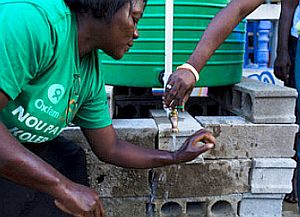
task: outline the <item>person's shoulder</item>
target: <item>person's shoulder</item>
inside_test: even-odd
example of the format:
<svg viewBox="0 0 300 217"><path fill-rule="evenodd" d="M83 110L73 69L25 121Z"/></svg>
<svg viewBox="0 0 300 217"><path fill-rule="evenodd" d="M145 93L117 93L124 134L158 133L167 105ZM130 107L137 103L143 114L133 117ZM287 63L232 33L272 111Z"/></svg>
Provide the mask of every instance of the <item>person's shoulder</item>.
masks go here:
<svg viewBox="0 0 300 217"><path fill-rule="evenodd" d="M54 22L59 19L63 18L71 13L69 9L66 5L63 0L12 0L0 0L0 8L2 4L3 5L9 5L14 8L17 9L23 9L22 11L26 13L27 12L28 13L33 12L29 9L40 11L39 12L45 16L47 16L49 20Z"/></svg>

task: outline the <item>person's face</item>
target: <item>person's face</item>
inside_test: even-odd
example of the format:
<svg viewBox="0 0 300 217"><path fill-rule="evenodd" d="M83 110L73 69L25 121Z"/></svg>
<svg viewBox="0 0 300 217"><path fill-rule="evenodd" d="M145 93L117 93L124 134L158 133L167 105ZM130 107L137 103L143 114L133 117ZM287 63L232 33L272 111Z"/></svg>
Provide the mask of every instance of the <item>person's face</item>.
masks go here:
<svg viewBox="0 0 300 217"><path fill-rule="evenodd" d="M111 23L108 24L108 28L106 33L107 35L107 39L105 45L102 49L103 51L115 59L121 59L124 55L133 45L133 41L139 37L137 26L139 20L142 16L144 9L144 0L133 0L133 6L131 12L129 3L125 5L116 13L112 19Z"/></svg>

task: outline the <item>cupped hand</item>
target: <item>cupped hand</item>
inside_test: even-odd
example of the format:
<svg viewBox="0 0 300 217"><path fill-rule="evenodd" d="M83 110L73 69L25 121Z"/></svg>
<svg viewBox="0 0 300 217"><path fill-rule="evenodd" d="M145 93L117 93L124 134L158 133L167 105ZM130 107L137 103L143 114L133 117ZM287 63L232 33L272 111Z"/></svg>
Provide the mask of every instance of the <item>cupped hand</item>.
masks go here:
<svg viewBox="0 0 300 217"><path fill-rule="evenodd" d="M276 58L274 64L274 73L277 78L285 82L285 84L288 80L289 76L289 69L291 65L290 57L288 53L284 54L279 54Z"/></svg>
<svg viewBox="0 0 300 217"><path fill-rule="evenodd" d="M188 138L181 147L180 149L175 152L175 161L178 163L186 162L190 161L194 159L199 155L213 148L215 143L215 139L213 135L205 129L201 129Z"/></svg>
<svg viewBox="0 0 300 217"><path fill-rule="evenodd" d="M93 190L85 186L74 183L66 185L66 186L59 197L55 199L55 204L58 208L67 213L73 216L78 217L104 217L104 209L97 193Z"/></svg>
<svg viewBox="0 0 300 217"><path fill-rule="evenodd" d="M170 75L170 76L167 83L164 95L164 103L166 107L171 108L175 108L179 105L184 111L184 106L190 95L193 89L196 82L196 81L195 77L191 71L184 69L178 69Z"/></svg>

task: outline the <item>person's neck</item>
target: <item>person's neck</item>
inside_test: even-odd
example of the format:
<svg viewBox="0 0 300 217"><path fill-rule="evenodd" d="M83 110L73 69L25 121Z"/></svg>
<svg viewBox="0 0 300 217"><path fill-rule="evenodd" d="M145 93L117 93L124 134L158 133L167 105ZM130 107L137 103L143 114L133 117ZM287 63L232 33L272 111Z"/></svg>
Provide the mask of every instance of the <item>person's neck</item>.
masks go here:
<svg viewBox="0 0 300 217"><path fill-rule="evenodd" d="M81 59L84 55L85 55L90 52L95 48L93 42L91 35L92 37L92 28L88 21L89 20L89 16L85 14L77 14L77 27L78 41L78 45L79 55Z"/></svg>

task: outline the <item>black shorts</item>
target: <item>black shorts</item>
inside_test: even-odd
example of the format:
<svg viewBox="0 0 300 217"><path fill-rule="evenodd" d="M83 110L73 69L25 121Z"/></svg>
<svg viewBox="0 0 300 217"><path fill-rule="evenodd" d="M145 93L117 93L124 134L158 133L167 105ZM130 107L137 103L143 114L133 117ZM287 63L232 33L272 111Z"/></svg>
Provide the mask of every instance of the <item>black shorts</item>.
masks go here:
<svg viewBox="0 0 300 217"><path fill-rule="evenodd" d="M22 186L16 184L3 178L0 178L0 217L69 217L70 215L64 213L54 206L54 199L47 194ZM51 141L39 144L31 144L27 143L23 145L55 168L61 173L73 181L80 184L88 186L88 180L85 154L82 148L68 140L62 137L59 137Z"/></svg>

